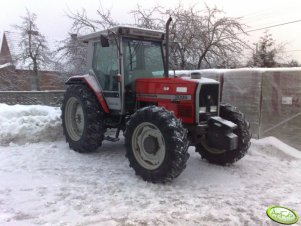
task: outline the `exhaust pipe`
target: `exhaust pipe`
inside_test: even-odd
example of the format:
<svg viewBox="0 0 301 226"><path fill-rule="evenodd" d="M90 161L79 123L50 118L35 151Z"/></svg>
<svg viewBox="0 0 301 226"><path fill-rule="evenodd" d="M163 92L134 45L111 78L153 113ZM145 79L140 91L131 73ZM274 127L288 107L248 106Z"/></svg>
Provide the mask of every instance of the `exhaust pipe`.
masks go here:
<svg viewBox="0 0 301 226"><path fill-rule="evenodd" d="M169 76L169 27L172 20L171 16L167 21L166 26L166 43L164 44L166 44L165 48L166 46L165 57L165 70L164 75L167 79Z"/></svg>

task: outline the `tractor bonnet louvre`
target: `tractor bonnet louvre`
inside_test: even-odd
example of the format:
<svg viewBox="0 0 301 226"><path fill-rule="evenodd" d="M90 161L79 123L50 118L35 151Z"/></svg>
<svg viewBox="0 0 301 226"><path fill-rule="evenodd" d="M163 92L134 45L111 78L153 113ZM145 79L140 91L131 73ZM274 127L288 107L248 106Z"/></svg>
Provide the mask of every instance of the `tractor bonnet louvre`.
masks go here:
<svg viewBox="0 0 301 226"><path fill-rule="evenodd" d="M193 117L193 110L191 105L184 104L181 104L177 105L177 110L179 117Z"/></svg>

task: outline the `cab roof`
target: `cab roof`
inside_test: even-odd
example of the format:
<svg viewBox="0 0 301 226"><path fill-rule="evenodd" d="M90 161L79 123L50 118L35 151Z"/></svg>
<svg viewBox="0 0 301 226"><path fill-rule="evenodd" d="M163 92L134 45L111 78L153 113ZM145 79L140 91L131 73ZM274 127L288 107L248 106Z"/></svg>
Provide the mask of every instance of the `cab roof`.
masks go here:
<svg viewBox="0 0 301 226"><path fill-rule="evenodd" d="M118 35L129 37L135 37L162 40L164 37L165 32L164 31L142 28L130 26L116 26L102 31L95 32L87 35L85 35L78 38L84 42L88 42L92 40L96 39L100 37L100 35L109 35L113 33L117 34Z"/></svg>

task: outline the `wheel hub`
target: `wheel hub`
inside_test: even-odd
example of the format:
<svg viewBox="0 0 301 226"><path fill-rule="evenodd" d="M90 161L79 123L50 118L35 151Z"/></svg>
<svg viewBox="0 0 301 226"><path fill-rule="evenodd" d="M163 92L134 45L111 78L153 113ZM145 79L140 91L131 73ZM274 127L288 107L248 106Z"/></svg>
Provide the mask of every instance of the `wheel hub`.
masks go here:
<svg viewBox="0 0 301 226"><path fill-rule="evenodd" d="M79 124L81 123L81 115L79 114L77 114L75 118L76 123Z"/></svg>
<svg viewBox="0 0 301 226"><path fill-rule="evenodd" d="M156 138L152 136L149 136L145 138L143 144L145 151L150 154L156 154L157 150L158 152L159 146L158 142L157 138Z"/></svg>

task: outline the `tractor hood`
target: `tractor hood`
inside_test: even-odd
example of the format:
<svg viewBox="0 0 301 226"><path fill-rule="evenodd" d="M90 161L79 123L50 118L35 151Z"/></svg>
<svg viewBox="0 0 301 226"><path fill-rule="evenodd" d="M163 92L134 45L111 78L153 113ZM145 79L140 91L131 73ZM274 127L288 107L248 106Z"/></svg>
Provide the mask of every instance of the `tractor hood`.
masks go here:
<svg viewBox="0 0 301 226"><path fill-rule="evenodd" d="M212 96L216 107L218 103L219 89L219 82L212 79L204 78L196 79L192 79L188 77L178 77L176 78L145 78L136 80L136 97L138 102L149 102L156 105L164 107L169 110L175 112L175 115L179 118L185 123L190 124L199 122L199 110L200 104L203 104L201 96ZM201 93L201 90L204 90L204 93Z"/></svg>
<svg viewBox="0 0 301 226"><path fill-rule="evenodd" d="M136 93L160 94L164 94L185 95L189 94L192 95L200 83L200 85L205 84L220 84L216 80L207 78L193 79L189 77L177 77L175 78L149 78L137 79L136 82Z"/></svg>

